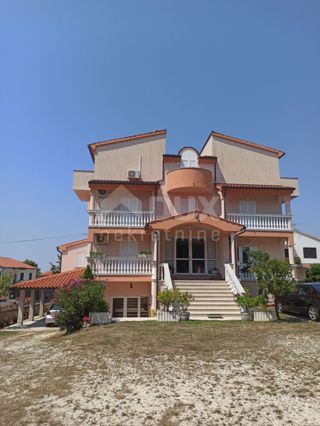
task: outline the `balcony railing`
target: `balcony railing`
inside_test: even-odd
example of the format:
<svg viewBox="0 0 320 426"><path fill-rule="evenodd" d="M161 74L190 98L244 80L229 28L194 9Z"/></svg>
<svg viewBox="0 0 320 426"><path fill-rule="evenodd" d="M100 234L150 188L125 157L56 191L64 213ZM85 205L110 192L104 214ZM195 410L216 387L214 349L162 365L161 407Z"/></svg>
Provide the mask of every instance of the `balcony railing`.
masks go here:
<svg viewBox="0 0 320 426"><path fill-rule="evenodd" d="M152 261L150 257L125 257L121 258L117 257L109 257L92 257L88 259L93 272L96 275L151 275L151 265Z"/></svg>
<svg viewBox="0 0 320 426"><path fill-rule="evenodd" d="M247 229L256 230L272 230L276 231L291 230L291 216L287 215L282 215L260 214L252 214L252 215L236 213L231 213L227 215L227 219L234 222L244 225Z"/></svg>
<svg viewBox="0 0 320 426"><path fill-rule="evenodd" d="M240 263L239 265L238 263L239 277L241 281L256 281L256 276L250 270L247 264Z"/></svg>
<svg viewBox="0 0 320 426"><path fill-rule="evenodd" d="M142 228L149 222L153 221L155 217L154 212L134 212L112 211L90 210L89 213L89 226L96 227L117 227L122 228L127 227L138 228Z"/></svg>

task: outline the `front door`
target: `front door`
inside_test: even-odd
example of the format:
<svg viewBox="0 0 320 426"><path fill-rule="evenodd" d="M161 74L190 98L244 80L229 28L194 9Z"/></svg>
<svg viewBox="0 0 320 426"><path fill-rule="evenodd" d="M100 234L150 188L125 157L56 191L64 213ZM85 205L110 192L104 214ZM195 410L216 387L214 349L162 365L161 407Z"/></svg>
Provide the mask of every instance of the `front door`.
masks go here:
<svg viewBox="0 0 320 426"><path fill-rule="evenodd" d="M176 238L176 272L179 274L203 274L206 272L205 239L185 238Z"/></svg>

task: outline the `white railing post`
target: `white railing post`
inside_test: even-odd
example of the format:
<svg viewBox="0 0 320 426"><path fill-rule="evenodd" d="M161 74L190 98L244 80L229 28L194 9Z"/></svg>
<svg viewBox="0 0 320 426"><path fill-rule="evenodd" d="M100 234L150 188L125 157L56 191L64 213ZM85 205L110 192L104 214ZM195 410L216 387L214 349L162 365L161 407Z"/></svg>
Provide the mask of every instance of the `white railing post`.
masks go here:
<svg viewBox="0 0 320 426"><path fill-rule="evenodd" d="M291 230L292 226L292 215L283 215L261 214L250 215L238 213L231 213L227 215L228 220L244 225L247 229L260 230Z"/></svg>
<svg viewBox="0 0 320 426"><path fill-rule="evenodd" d="M231 290L235 295L244 293L244 289L241 284L232 267L230 264L225 264L225 279L229 286Z"/></svg>
<svg viewBox="0 0 320 426"><path fill-rule="evenodd" d="M121 211L113 211L93 210L89 210L89 226L104 227L125 227L142 228L149 222L154 221L154 212L133 212L129 211L125 212Z"/></svg>

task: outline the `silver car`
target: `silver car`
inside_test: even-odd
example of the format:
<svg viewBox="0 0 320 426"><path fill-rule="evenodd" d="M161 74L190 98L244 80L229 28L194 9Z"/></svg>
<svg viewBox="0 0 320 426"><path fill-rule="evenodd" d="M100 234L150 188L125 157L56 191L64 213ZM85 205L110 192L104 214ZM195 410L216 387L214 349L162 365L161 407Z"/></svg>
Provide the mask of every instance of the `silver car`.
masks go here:
<svg viewBox="0 0 320 426"><path fill-rule="evenodd" d="M48 327L51 325L56 325L57 327L58 323L57 322L59 314L61 310L61 308L56 304L52 304L49 308L46 315L45 316L45 326Z"/></svg>

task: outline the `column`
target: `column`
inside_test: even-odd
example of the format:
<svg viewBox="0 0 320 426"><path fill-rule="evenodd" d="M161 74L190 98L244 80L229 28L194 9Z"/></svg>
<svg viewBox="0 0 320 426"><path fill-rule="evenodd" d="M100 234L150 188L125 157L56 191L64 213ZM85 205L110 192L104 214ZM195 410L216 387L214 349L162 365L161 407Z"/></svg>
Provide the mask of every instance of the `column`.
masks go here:
<svg viewBox="0 0 320 426"><path fill-rule="evenodd" d="M158 239L159 235L155 232L156 233L152 233L153 249L152 270L151 294L151 308L152 310L156 310L156 306L157 286L157 277L158 257Z"/></svg>
<svg viewBox="0 0 320 426"><path fill-rule="evenodd" d="M45 289L41 289L40 292L40 298L39 315L41 317L43 317L44 313L44 309Z"/></svg>
<svg viewBox="0 0 320 426"><path fill-rule="evenodd" d="M22 326L23 324L24 314L24 310L25 298L26 290L24 289L20 289L19 297L18 314L17 321L17 325Z"/></svg>
<svg viewBox="0 0 320 426"><path fill-rule="evenodd" d="M291 203L290 199L286 199L285 204L285 212L286 216L290 216L288 220L288 226L291 231L292 229L292 221L291 214L292 216L291 209Z"/></svg>
<svg viewBox="0 0 320 426"><path fill-rule="evenodd" d="M30 303L29 306L29 315L28 319L32 321L34 320L35 302L35 289L31 289Z"/></svg>
<svg viewBox="0 0 320 426"><path fill-rule="evenodd" d="M218 193L220 198L221 210L220 218L225 218L226 214L225 209L225 198L222 190L221 189Z"/></svg>
<svg viewBox="0 0 320 426"><path fill-rule="evenodd" d="M235 238L235 234L231 234L230 236L231 242L231 262L233 270L236 272L236 249Z"/></svg>

